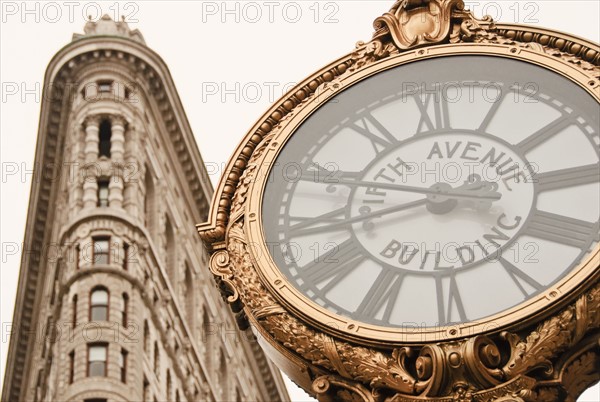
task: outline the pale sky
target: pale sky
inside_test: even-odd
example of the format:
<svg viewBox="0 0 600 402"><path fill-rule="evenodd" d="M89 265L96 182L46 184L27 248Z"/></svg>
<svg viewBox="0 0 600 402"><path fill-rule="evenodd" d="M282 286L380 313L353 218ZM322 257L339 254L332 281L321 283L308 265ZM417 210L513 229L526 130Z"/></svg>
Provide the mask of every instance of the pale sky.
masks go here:
<svg viewBox="0 0 600 402"><path fill-rule="evenodd" d="M42 82L46 66L54 54L70 41L74 32L82 33L87 14L96 19L105 12L117 19L124 15L132 28L138 28L144 36L147 44L164 59L170 70L213 183L217 183L224 165L239 141L266 109L294 84L328 63L352 50L357 41L369 39L372 33L372 21L392 6L393 0L382 1L364 0L350 1L305 0L297 1L136 1L105 0L93 2L68 2L2 1L0 52L2 95L0 126L2 169L1 218L2 267L0 273L0 319L2 326L0 349L0 378L3 374L8 344L5 324L11 322L21 254L7 251L23 241L31 175L39 115ZM486 12L502 22L530 23L571 33L600 42L600 2L593 0L584 1L560 0L526 1L464 1L479 16ZM596 386L581 397L578 402L600 402L600 388ZM293 401L311 401L305 392L292 385L289 390ZM21 174L7 175L5 171L16 163Z"/></svg>

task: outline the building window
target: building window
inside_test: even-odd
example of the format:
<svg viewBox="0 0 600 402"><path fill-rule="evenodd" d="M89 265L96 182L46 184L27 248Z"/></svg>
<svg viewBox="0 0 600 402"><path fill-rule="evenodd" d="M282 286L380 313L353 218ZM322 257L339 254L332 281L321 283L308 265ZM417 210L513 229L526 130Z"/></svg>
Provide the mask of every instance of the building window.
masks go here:
<svg viewBox="0 0 600 402"><path fill-rule="evenodd" d="M97 82L98 90L99 93L103 93L110 92L112 91L113 81L109 80L103 80Z"/></svg>
<svg viewBox="0 0 600 402"><path fill-rule="evenodd" d="M109 293L107 289L103 287L98 287L93 289L90 295L90 321L108 321L109 311Z"/></svg>
<svg viewBox="0 0 600 402"><path fill-rule="evenodd" d="M159 360L160 358L159 353L159 349L158 344L155 340L154 345L154 358L153 365L154 371L157 376L159 375L159 366L160 362Z"/></svg>
<svg viewBox="0 0 600 402"><path fill-rule="evenodd" d="M218 373L220 381L221 381L222 399L227 400L227 394L229 390L228 386L227 369L227 363L224 351L221 348L220 353L219 366Z"/></svg>
<svg viewBox="0 0 600 402"><path fill-rule="evenodd" d="M124 243L123 248L123 252L124 256L123 257L123 261L122 266L124 270L128 270L129 266L128 267L129 257L129 249L130 247L128 243Z"/></svg>
<svg viewBox="0 0 600 402"><path fill-rule="evenodd" d="M77 314L78 300L78 296L76 295L74 295L72 301L72 321L73 329L75 329L77 322Z"/></svg>
<svg viewBox="0 0 600 402"><path fill-rule="evenodd" d="M148 397L149 382L148 381L146 377L144 375L143 380L143 399L142 397L143 402L147 402L149 398Z"/></svg>
<svg viewBox="0 0 600 402"><path fill-rule="evenodd" d="M145 188L144 207L144 212L145 226L152 237L155 233L154 223L155 217L154 211L155 207L155 193L154 182L150 168L146 165L146 170L144 184Z"/></svg>
<svg viewBox="0 0 600 402"><path fill-rule="evenodd" d="M144 340L143 338L144 343L143 344L144 352L146 352L146 354L149 350L149 338L150 338L148 321L146 320L144 320L143 336Z"/></svg>
<svg viewBox="0 0 600 402"><path fill-rule="evenodd" d="M75 255L76 269L79 270L80 268L80 261L81 249L79 244L78 243L75 247Z"/></svg>
<svg viewBox="0 0 600 402"><path fill-rule="evenodd" d="M69 353L69 372L68 383L71 384L74 382L74 372L75 356L75 352L74 350Z"/></svg>
<svg viewBox="0 0 600 402"><path fill-rule="evenodd" d="M110 262L109 254L110 254L110 238L93 238L93 260L94 264L109 264Z"/></svg>
<svg viewBox="0 0 600 402"><path fill-rule="evenodd" d="M93 377L97 376L102 377L107 377L107 351L108 347L107 344L89 344L88 347L88 356L87 377Z"/></svg>
<svg viewBox="0 0 600 402"><path fill-rule="evenodd" d="M98 207L108 207L109 205L109 180L107 179L99 179L98 181L97 204Z"/></svg>
<svg viewBox="0 0 600 402"><path fill-rule="evenodd" d="M176 282L175 271L176 273L175 238L174 230L168 215L165 215L165 226L166 248L166 263L167 273L171 284L175 285Z"/></svg>
<svg viewBox="0 0 600 402"><path fill-rule="evenodd" d="M193 276L192 271L189 266L187 260L184 265L184 280L182 283L182 293L184 298L185 310L186 317L189 323L190 323L190 327L194 328L194 317L195 301L194 280Z"/></svg>
<svg viewBox="0 0 600 402"><path fill-rule="evenodd" d="M111 154L111 137L112 133L111 122L106 119L100 123L99 130L99 157L105 157L110 158Z"/></svg>
<svg viewBox="0 0 600 402"><path fill-rule="evenodd" d="M180 402L180 397L179 390L176 390L175 395L175 402Z"/></svg>
<svg viewBox="0 0 600 402"><path fill-rule="evenodd" d="M119 361L120 373L120 377L122 382L125 383L127 382L126 378L127 374L127 361L128 353L125 349L121 349L120 357Z"/></svg>
<svg viewBox="0 0 600 402"><path fill-rule="evenodd" d="M123 293L122 298L122 326L125 328L129 327L128 326L128 318L129 298L127 294L128 293Z"/></svg>
<svg viewBox="0 0 600 402"><path fill-rule="evenodd" d="M166 393L167 401L171 400L172 390L172 384L170 370L167 370L166 375Z"/></svg>
<svg viewBox="0 0 600 402"><path fill-rule="evenodd" d="M84 402L107 402L107 399L94 398L92 399L85 399Z"/></svg>

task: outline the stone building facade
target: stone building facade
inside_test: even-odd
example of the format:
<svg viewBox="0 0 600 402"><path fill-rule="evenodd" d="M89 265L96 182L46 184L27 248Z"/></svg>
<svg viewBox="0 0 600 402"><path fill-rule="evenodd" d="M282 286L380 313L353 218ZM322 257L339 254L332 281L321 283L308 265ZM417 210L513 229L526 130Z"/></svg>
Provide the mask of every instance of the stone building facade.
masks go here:
<svg viewBox="0 0 600 402"><path fill-rule="evenodd" d="M236 331L235 319L213 285L208 268L208 258L193 225L206 219L212 192L210 181L167 67L160 57L146 46L142 35L122 21L116 22L105 16L97 22L88 22L83 35L74 35L73 41L54 56L46 72L36 155L37 170L32 186L15 311L1 401L66 401L89 402L141 401L283 401L289 400L279 372L266 358L251 333Z"/></svg>

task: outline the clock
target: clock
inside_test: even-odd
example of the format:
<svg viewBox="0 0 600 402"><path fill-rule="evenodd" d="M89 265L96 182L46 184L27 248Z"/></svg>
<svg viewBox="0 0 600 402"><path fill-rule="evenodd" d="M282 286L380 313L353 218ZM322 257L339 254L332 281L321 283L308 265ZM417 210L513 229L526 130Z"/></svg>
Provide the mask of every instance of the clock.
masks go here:
<svg viewBox="0 0 600 402"><path fill-rule="evenodd" d="M553 31L510 25L494 25L490 19L475 20L459 0L413 0L396 2L391 11L376 20L374 38L302 82L264 115L239 145L216 192L208 223L197 227L211 254L210 268L243 329L253 327L264 350L294 381L321 400L408 401L556 401L576 398L583 389L597 381L600 285L600 49L596 44ZM586 378L579 384L569 379Z"/></svg>
<svg viewBox="0 0 600 402"><path fill-rule="evenodd" d="M314 102L312 110L289 123L259 164L269 169L256 189L259 233L256 244L263 244L264 265L272 265L272 280L286 281L280 297L308 318L321 317L318 324L340 329L350 335L363 335L375 341L446 339L452 329L457 337L473 331L490 330L549 304L596 271L596 267L585 263L598 252L600 205L600 133L597 97L580 84L525 57L500 57L492 52L476 52L474 47L469 55L438 54L396 61L372 74L363 74L339 85L326 100Z"/></svg>

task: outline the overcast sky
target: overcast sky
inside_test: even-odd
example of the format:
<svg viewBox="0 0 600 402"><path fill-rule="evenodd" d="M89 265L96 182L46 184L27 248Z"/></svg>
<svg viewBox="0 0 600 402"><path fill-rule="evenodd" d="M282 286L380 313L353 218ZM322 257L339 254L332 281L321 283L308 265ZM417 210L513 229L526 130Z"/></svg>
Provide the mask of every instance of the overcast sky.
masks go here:
<svg viewBox="0 0 600 402"><path fill-rule="evenodd" d="M1 215L2 256L0 310L2 326L0 373L2 378L8 344L6 325L12 317L21 254L6 251L23 240L31 177L27 171L32 169L39 114L42 82L46 66L54 54L71 40L72 32L82 32L88 14L95 19L106 13L118 19L123 14L132 27L140 30L149 46L162 56L170 69L213 183L217 183L224 165L239 141L264 111L292 85L326 64L352 50L357 41L369 39L372 33L372 21L388 9L394 1L314 1L267 1L263 2L123 1L104 0L95 2L42 2L2 1L2 18L0 46L2 97L0 123L2 170ZM561 30L600 42L600 4L597 0L581 1L504 1L465 1L478 16L486 12L502 22L529 23ZM579 401L600 402L600 389L595 387L582 396ZM303 391L291 386L290 393L294 401L311 401ZM19 174L7 175L6 171L17 163Z"/></svg>

